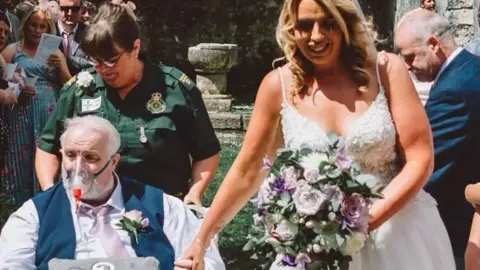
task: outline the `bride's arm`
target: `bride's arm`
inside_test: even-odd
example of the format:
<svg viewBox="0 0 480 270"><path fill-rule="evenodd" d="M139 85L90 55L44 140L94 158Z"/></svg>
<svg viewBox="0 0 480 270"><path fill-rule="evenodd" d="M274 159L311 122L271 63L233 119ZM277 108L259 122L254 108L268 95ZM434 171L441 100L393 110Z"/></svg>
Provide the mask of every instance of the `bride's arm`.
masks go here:
<svg viewBox="0 0 480 270"><path fill-rule="evenodd" d="M404 165L400 172L387 186L383 191L384 199L380 200L373 205L371 211L372 219L371 217L369 231L374 230L390 218L406 205L407 202L421 190L431 174L433 169L433 144L431 131L427 116L414 87L404 63L401 58L393 54L386 54L379 57L386 57L385 63L380 66L380 76L388 98L390 110L397 132L397 146L399 153Z"/></svg>
<svg viewBox="0 0 480 270"><path fill-rule="evenodd" d="M479 210L476 210L474 214L469 238L467 246L465 253L465 270L476 270L480 269L480 215Z"/></svg>
<svg viewBox="0 0 480 270"><path fill-rule="evenodd" d="M253 112L244 140L242 147L238 155L215 196L208 214L203 222L202 226L197 236L203 246L207 246L211 238L227 224L258 190L263 180L267 176L267 172L260 173L262 166L263 157L267 154L272 161L274 160L277 148L282 144L283 140L281 135L280 120L280 114L282 98L281 87L278 70L273 70L263 80L258 91Z"/></svg>

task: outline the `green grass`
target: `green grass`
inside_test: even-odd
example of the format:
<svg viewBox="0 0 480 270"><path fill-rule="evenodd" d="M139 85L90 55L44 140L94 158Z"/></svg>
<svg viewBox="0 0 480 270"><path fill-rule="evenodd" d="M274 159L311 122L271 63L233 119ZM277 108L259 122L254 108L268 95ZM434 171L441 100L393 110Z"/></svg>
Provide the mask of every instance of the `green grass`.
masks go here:
<svg viewBox="0 0 480 270"><path fill-rule="evenodd" d="M244 207L224 229L219 235L219 246L221 254L229 270L238 270L255 269L258 263L250 259L251 253L242 251L243 246L246 244L247 240L246 238L253 222L252 217L254 211L253 207L250 203ZM229 144L223 144L221 153L220 154L220 161L219 168L215 177L205 195L205 205L209 206L222 181L239 152L240 146Z"/></svg>

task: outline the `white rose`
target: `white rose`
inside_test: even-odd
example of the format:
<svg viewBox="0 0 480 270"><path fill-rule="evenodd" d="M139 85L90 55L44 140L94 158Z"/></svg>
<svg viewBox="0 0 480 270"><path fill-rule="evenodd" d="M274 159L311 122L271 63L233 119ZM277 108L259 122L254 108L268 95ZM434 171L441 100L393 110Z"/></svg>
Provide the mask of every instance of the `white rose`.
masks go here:
<svg viewBox="0 0 480 270"><path fill-rule="evenodd" d="M90 73L86 71L81 71L77 76L76 84L81 87L89 87L90 85L94 79L94 78Z"/></svg>
<svg viewBox="0 0 480 270"><path fill-rule="evenodd" d="M314 184L320 181L321 180L325 180L327 176L319 174L318 170L307 170L309 171L305 171L304 176L307 182L311 184Z"/></svg>
<svg viewBox="0 0 480 270"><path fill-rule="evenodd" d="M129 219L133 221L141 222L142 218L142 212L137 210L132 210L128 212L127 212L123 215L124 217Z"/></svg>
<svg viewBox="0 0 480 270"><path fill-rule="evenodd" d="M329 160L328 156L324 153L319 153L315 152L305 156L300 159L300 164L305 170L306 171L312 171L310 170L318 171L319 167L319 165L323 162L329 162Z"/></svg>
<svg viewBox="0 0 480 270"><path fill-rule="evenodd" d="M320 209L327 197L319 190L315 189L308 185L304 185L297 189L293 195L293 199L297 212L301 214L310 215L315 215Z"/></svg>
<svg viewBox="0 0 480 270"><path fill-rule="evenodd" d="M323 251L321 250L323 250L321 246L317 244L314 244L312 248L314 253L319 253Z"/></svg>
<svg viewBox="0 0 480 270"><path fill-rule="evenodd" d="M346 235L346 240L340 247L340 252L344 255L348 255L350 256L358 252L364 245L366 240L366 236L364 233L358 232L354 232L350 235Z"/></svg>
<svg viewBox="0 0 480 270"><path fill-rule="evenodd" d="M279 213L275 213L271 215L271 217L272 221L276 224L279 224L284 218L285 217L281 214Z"/></svg>
<svg viewBox="0 0 480 270"><path fill-rule="evenodd" d="M299 229L297 225L293 223L288 220L285 219L281 221L281 222L276 228L274 231L278 236L281 241L288 241L293 240L298 233Z"/></svg>

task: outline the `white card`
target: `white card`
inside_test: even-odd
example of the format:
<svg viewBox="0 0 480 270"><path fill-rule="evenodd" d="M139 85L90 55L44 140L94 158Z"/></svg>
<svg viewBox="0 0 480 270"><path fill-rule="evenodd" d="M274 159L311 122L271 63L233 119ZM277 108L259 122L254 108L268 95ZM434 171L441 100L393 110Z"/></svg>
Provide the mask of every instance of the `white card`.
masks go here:
<svg viewBox="0 0 480 270"><path fill-rule="evenodd" d="M93 111L94 111L100 108L101 104L101 96L98 97L93 99L82 99L82 112Z"/></svg>
<svg viewBox="0 0 480 270"><path fill-rule="evenodd" d="M43 33L40 40L34 59L38 62L43 65L46 64L46 60L48 59L50 55L58 49L62 39L61 37L44 33Z"/></svg>

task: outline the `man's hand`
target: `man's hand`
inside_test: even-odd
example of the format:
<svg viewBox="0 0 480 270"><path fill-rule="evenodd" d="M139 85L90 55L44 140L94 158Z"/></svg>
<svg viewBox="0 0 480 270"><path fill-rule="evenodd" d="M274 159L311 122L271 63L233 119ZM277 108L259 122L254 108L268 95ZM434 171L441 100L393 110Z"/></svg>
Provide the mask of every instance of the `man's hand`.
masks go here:
<svg viewBox="0 0 480 270"><path fill-rule="evenodd" d="M192 189L191 189L189 193L184 197L184 202L186 205L193 204L200 207L204 207L203 206L201 199L201 195L200 195Z"/></svg>
<svg viewBox="0 0 480 270"><path fill-rule="evenodd" d="M197 270L204 270L205 266L204 259L205 254L205 250L201 247L201 245L194 240L189 247L184 253L181 258L174 262L175 268L175 270L182 270L186 269Z"/></svg>
<svg viewBox="0 0 480 270"><path fill-rule="evenodd" d="M188 259L182 259L182 258L174 262L174 266L175 264L174 270L188 270L192 269L193 265L193 261Z"/></svg>

